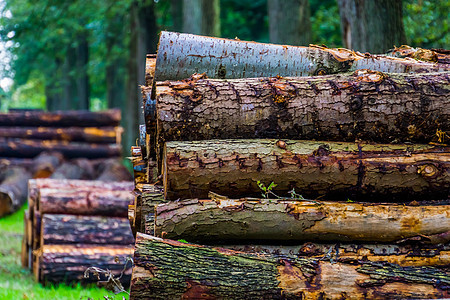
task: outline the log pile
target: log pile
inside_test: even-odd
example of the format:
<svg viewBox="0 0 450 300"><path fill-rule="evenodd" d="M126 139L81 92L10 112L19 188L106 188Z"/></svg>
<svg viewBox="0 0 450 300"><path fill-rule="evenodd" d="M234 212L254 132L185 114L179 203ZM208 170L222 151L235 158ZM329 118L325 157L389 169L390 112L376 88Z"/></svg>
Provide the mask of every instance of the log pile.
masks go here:
<svg viewBox="0 0 450 300"><path fill-rule="evenodd" d="M123 130L119 125L121 117L119 110L109 110L104 112L70 111L47 112L37 111L16 111L0 114L0 216L14 212L26 202L26 183L29 178L40 178L100 180L113 181L131 180L131 175L121 163L121 135Z"/></svg>
<svg viewBox="0 0 450 300"><path fill-rule="evenodd" d="M132 149L136 196L128 214L136 240L130 299L295 299L328 299L445 298L450 296L449 248L450 244L450 67L445 50L433 51L402 46L385 55L369 55L345 49L332 49L318 46L302 47L273 45L162 32L157 54L147 57L146 82L143 92L145 131L141 129L139 146Z"/></svg>
<svg viewBox="0 0 450 300"><path fill-rule="evenodd" d="M36 280L42 283L58 283L63 282L70 283L79 282L84 283L97 282L98 278L91 274L87 278L83 277L88 267L96 267L111 270L114 275L120 275L126 263L127 258L132 256L134 240L127 216L128 205L132 204L134 197L132 193L134 186L133 182L115 182L57 179L33 179L28 181L28 196L29 206L25 214L25 231L22 250L22 264L33 272ZM131 273L130 264L121 276L125 285L129 284ZM107 279L100 273L102 281Z"/></svg>

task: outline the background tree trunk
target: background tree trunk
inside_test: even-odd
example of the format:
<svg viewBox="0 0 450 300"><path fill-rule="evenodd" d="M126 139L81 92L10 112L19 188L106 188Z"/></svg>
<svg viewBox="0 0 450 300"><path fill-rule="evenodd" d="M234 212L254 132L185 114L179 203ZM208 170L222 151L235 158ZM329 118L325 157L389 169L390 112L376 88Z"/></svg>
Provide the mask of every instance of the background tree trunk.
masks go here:
<svg viewBox="0 0 450 300"><path fill-rule="evenodd" d="M402 0L379 0L375 1L365 0L338 0L339 10L341 18L341 31L345 48L353 49L361 52L384 53L395 46L400 46L406 43L405 33L403 23L402 4Z"/></svg>
<svg viewBox="0 0 450 300"><path fill-rule="evenodd" d="M183 28L183 0L171 0L170 4L171 6L170 10L172 18L172 31L178 32L182 32Z"/></svg>
<svg viewBox="0 0 450 300"><path fill-rule="evenodd" d="M80 34L78 38L78 44L76 48L77 66L77 72L78 76L77 81L78 97L78 109L89 110L90 108L90 88L88 71L89 57L89 52L88 35L87 31Z"/></svg>
<svg viewBox="0 0 450 300"><path fill-rule="evenodd" d="M220 36L220 0L183 0L183 32L211 36Z"/></svg>
<svg viewBox="0 0 450 300"><path fill-rule="evenodd" d="M311 42L311 34L310 11L309 0L268 0L268 10L269 28L270 42L278 44L308 46Z"/></svg>

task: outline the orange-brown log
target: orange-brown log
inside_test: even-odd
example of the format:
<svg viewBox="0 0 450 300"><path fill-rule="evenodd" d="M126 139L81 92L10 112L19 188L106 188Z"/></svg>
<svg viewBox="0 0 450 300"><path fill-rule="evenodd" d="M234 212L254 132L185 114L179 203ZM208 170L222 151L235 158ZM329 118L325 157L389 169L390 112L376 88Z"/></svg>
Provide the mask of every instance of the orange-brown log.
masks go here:
<svg viewBox="0 0 450 300"><path fill-rule="evenodd" d="M131 282L130 299L402 299L411 298L418 299L445 298L450 296L448 289L450 278L448 267L405 267L384 262L373 262L366 260L331 261L327 259L306 258L295 254L250 253L221 248L216 248L157 238L139 233L137 233L133 272Z"/></svg>
<svg viewBox="0 0 450 300"><path fill-rule="evenodd" d="M313 202L305 200L249 199L232 200L221 197L217 197L212 200L200 200L196 199L171 202L158 205L155 211L155 235L161 237L172 239L185 239L190 241L214 243L221 241L236 241L263 240L283 242L295 241L382 242L386 243L421 237L426 241L433 244L450 242L450 206L447 202L417 205L361 203L329 202Z"/></svg>
<svg viewBox="0 0 450 300"><path fill-rule="evenodd" d="M122 133L122 128L118 127L60 127L62 128L52 127L17 127L19 126L4 127L0 126L0 137L9 138L22 138L36 140L55 140L79 142L98 143L118 143L118 137ZM81 122L78 126L83 126Z"/></svg>
<svg viewBox="0 0 450 300"><path fill-rule="evenodd" d="M50 177L60 164L63 162L64 158L62 154L58 152L50 151L44 151L46 152L41 152L38 156L34 158L34 162L31 171L33 175L33 178L46 178Z"/></svg>
<svg viewBox="0 0 450 300"><path fill-rule="evenodd" d="M32 111L1 113L0 116L0 126L40 126L63 127L85 126L88 127L115 126L119 126L121 119L121 111L118 109L111 109L106 111L94 112L82 110L76 111L58 111L52 112Z"/></svg>
<svg viewBox="0 0 450 300"><path fill-rule="evenodd" d="M373 201L407 201L429 199L447 199L450 192L450 148L446 146L412 144L381 144L280 140L210 140L208 141L176 142L166 142L162 172L166 198L173 200L191 198L207 199L209 191L230 197L260 196L264 193L258 185L258 180L267 187L272 181L277 185L271 190L281 197L287 197L293 189L299 194L311 199L321 196L330 199Z"/></svg>
<svg viewBox="0 0 450 300"><path fill-rule="evenodd" d="M39 191L38 208L41 214L49 213L56 214L94 215L110 216L114 216L126 218L128 213L128 205L134 203L134 196L131 191L120 191L108 189L108 185L106 182L104 189L98 189L86 188L82 189L42 188Z"/></svg>
<svg viewBox="0 0 450 300"><path fill-rule="evenodd" d="M129 222L127 218L120 218L116 217L71 215L55 214L44 214L41 223L41 240L40 245L61 244L81 244L126 245L130 245L134 244L134 238L132 234Z"/></svg>

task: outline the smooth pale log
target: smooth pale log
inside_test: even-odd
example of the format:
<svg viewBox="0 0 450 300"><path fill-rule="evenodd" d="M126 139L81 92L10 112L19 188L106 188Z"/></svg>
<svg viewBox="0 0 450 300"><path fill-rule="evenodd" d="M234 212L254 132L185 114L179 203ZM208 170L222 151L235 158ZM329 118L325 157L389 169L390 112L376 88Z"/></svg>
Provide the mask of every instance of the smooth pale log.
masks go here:
<svg viewBox="0 0 450 300"><path fill-rule="evenodd" d="M301 241L382 242L388 243L406 239L422 237L429 243L445 243L450 241L450 211L448 203L425 204L416 206L399 204L352 203L336 202L316 202L298 200L250 199L235 200L220 198L210 200L200 200L196 199L172 202L158 205L155 211L155 236L173 239L183 239L203 242L245 240L263 240L283 242Z"/></svg>
<svg viewBox="0 0 450 300"><path fill-rule="evenodd" d="M117 157L121 155L121 146L116 144L80 143L76 142L56 141L44 140L46 141L9 138L0 138L0 156L17 157L34 157L45 151L56 151L62 153L67 158L77 158L81 157L86 158L96 158Z"/></svg>
<svg viewBox="0 0 450 300"><path fill-rule="evenodd" d="M51 140L74 141L79 142L102 143L118 143L117 138L122 133L123 129L119 127L69 127L65 128L49 127L20 127L16 126L12 127L0 127L0 137L11 138L23 138L37 140ZM73 124L80 126L84 124Z"/></svg>
<svg viewBox="0 0 450 300"><path fill-rule="evenodd" d="M91 112L86 110L72 111L58 111L52 112L32 111L1 113L0 116L0 126L37 126L60 127L69 127L80 126L90 127L113 126L119 126L121 119L121 112L118 108L99 112Z"/></svg>
<svg viewBox="0 0 450 300"><path fill-rule="evenodd" d="M10 214L16 211L26 202L27 196L27 181L32 178L31 174L27 169L20 167L12 167L8 168L4 174L4 180L0 184L0 217L5 215Z"/></svg>
<svg viewBox="0 0 450 300"><path fill-rule="evenodd" d="M271 190L279 196L287 197L292 189L297 193L312 199L320 196L329 199L372 201L376 202L387 201L408 201L424 199L447 199L450 192L450 150L448 146L412 144L381 144L280 140L257 139L253 140L217 140L182 142L167 142L164 151L162 169L164 187L166 198L171 200L191 198L207 199L209 191L235 198L251 196L260 196L263 192L257 183L259 181L267 187L272 181L277 185Z"/></svg>
<svg viewBox="0 0 450 300"><path fill-rule="evenodd" d="M307 47L267 44L228 39L224 39L162 31L160 37L156 64L155 81L185 79L195 73L205 73L210 78L221 78L225 79L276 76L304 76L332 74L366 68L378 71L391 73L432 72L450 70L450 66L413 60L377 55L363 54L342 48L334 49L312 45Z"/></svg>
<svg viewBox="0 0 450 300"><path fill-rule="evenodd" d="M203 140L221 138L281 138L344 141L366 140L376 142L433 142L446 143L450 132L450 79L449 72L425 74L387 74L365 70L360 70L350 74L292 78L257 78L224 80L214 79L191 79L183 81L166 81L157 83L156 124L153 130L157 135L157 141L160 145L166 141Z"/></svg>
<svg viewBox="0 0 450 300"><path fill-rule="evenodd" d="M294 255L279 255L263 253L250 253L183 243L172 240L161 239L139 233L137 233L133 272L131 282L130 299L340 299L344 298L361 299L412 298L417 299L444 298L449 296L448 287L450 276L447 271L431 267L403 267L393 264L365 261L333 262L311 258L305 258Z"/></svg>
<svg viewBox="0 0 450 300"><path fill-rule="evenodd" d="M91 272L87 278L84 278L84 274L87 268L94 267L111 270L115 277L119 276L124 268L127 258L131 258L133 254L133 246L77 245L45 245L38 251L36 269L38 281L44 284L51 283L80 283L84 284L91 283L98 283L99 279ZM120 281L125 287L129 285L131 274L131 264L129 263ZM107 280L103 274L99 274L101 281Z"/></svg>
<svg viewBox="0 0 450 300"><path fill-rule="evenodd" d="M113 216L126 218L128 213L128 205L133 204L134 196L131 191L122 191L107 189L108 186L105 182L105 188L101 189L83 188L85 189L53 188L41 188L39 191L39 199L38 208L41 214L51 213L56 214L94 215Z"/></svg>
<svg viewBox="0 0 450 300"><path fill-rule="evenodd" d="M64 215L60 214L44 214L41 223L41 241L40 245L61 244L89 244L122 245L129 245L134 244L134 240L128 219L125 218L98 216Z"/></svg>

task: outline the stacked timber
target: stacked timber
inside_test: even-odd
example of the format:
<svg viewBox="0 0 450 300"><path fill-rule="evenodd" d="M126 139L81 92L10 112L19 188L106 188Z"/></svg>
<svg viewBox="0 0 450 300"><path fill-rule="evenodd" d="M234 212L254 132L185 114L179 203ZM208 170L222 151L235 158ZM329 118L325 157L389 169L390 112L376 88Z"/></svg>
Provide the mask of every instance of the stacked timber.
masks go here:
<svg viewBox="0 0 450 300"><path fill-rule="evenodd" d="M157 55L147 56L146 85L143 89L145 129L140 132L140 145L132 149L137 196L129 209L129 216L136 238L130 299L328 299L445 298L450 296L450 150L448 143L450 128L450 67L445 50L425 50L402 46L385 55L369 55L345 49L332 49L318 46L300 47L273 45L162 32Z"/></svg>
<svg viewBox="0 0 450 300"><path fill-rule="evenodd" d="M14 212L26 202L27 181L32 178L81 179L90 180L94 179L112 181L131 180L131 176L127 170L121 163L121 134L123 130L119 125L121 117L120 110L112 110L101 112L77 111L60 111L56 112L26 111L16 110L12 112L0 114L0 216Z"/></svg>
<svg viewBox="0 0 450 300"><path fill-rule="evenodd" d="M95 267L111 271L114 276L118 276L123 273L122 278L124 285L129 284L131 273L131 267L126 260L132 255L134 240L127 216L128 207L133 201L134 197L132 193L135 185L131 182L96 181L91 180L43 179L31 179L28 184L28 196L29 206L25 214L25 232L22 250L22 264L33 272L37 281L44 283L83 283L98 282L98 277L91 274L85 279L85 271L90 267ZM101 280L107 280L103 274L99 274Z"/></svg>

